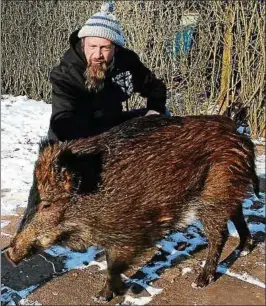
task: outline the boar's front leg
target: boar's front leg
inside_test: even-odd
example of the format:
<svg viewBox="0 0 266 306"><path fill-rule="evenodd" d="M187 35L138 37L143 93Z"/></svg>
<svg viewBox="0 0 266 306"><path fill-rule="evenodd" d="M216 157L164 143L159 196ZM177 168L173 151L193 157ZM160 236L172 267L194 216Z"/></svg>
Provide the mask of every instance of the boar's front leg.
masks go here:
<svg viewBox="0 0 266 306"><path fill-rule="evenodd" d="M121 275L128 267L131 262L135 252L134 248L124 246L123 248L119 247L110 249L108 250L106 255L107 263L107 271L108 273L106 282L104 286L97 296L97 300L102 302L109 301L114 297L118 295L123 295L126 290L126 286L122 280Z"/></svg>

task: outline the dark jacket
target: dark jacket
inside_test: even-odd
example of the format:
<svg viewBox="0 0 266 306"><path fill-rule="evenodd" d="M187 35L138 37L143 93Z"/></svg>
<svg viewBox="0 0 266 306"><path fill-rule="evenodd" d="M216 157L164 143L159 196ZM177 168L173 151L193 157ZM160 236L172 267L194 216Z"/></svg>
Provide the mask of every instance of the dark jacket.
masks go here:
<svg viewBox="0 0 266 306"><path fill-rule="evenodd" d="M138 92L142 96L147 98L147 109L157 111L161 113L165 113L166 92L166 88L162 81L158 80L151 72L148 68L143 65L136 53L128 49L119 47L115 54L114 66L106 78L104 88L97 93L93 92L86 88L84 74L86 67L86 60L83 52L81 49L81 41L77 36L78 30L71 34L70 39L70 47L65 53L59 65L53 68L50 75L50 80L52 84L52 112L48 136L50 139L62 141L86 137L98 134L124 121L126 117L122 111L122 103L130 97L133 92Z"/></svg>

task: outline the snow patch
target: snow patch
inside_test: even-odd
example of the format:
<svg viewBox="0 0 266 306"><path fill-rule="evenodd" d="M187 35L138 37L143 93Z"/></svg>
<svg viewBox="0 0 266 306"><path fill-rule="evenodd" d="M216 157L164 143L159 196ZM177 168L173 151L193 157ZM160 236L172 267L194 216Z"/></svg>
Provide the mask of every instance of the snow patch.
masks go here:
<svg viewBox="0 0 266 306"><path fill-rule="evenodd" d="M239 235L232 221L229 220L227 225L228 227L229 235L235 237L239 237Z"/></svg>
<svg viewBox="0 0 266 306"><path fill-rule="evenodd" d="M259 145L265 145L266 141L266 139L262 137L257 138L259 139L254 139L252 140L254 144Z"/></svg>
<svg viewBox="0 0 266 306"><path fill-rule="evenodd" d="M10 225L10 221L6 220L1 220L1 229L2 229L8 225L9 223Z"/></svg>
<svg viewBox="0 0 266 306"><path fill-rule="evenodd" d="M27 299L24 299L20 300L18 305L43 305L37 301L30 301L30 300L26 298Z"/></svg>
<svg viewBox="0 0 266 306"><path fill-rule="evenodd" d="M242 273L242 274L234 272L232 272L229 268L224 265L218 265L217 270L216 270L218 273L225 274L229 276L234 277L245 282L255 285L259 287L264 288L266 287L264 283L257 278L250 275L246 272ZM200 263L201 267L205 267L204 266L206 262L205 260Z"/></svg>
<svg viewBox="0 0 266 306"><path fill-rule="evenodd" d="M152 296L148 297L143 297L137 298L131 297L133 296L126 295L124 300L123 305L145 305L152 301Z"/></svg>
<svg viewBox="0 0 266 306"><path fill-rule="evenodd" d="M22 302L23 303L23 299L24 299L30 294L37 288L38 288L39 284L28 287L29 288L23 289L25 290L16 291L6 286L1 285L1 304L10 305L27 305L29 304L20 304L21 300ZM34 304L37 305L42 305L40 304Z"/></svg>
<svg viewBox="0 0 266 306"><path fill-rule="evenodd" d="M37 158L38 144L41 138L47 135L51 110L51 105L47 104L43 101L37 101L30 99L25 96L20 96L16 97L12 96L4 95L1 100L1 141L2 145L1 152L1 188L2 192L1 205L1 215L7 215L14 214L18 207L26 207L29 191L32 183L34 163Z"/></svg>
<svg viewBox="0 0 266 306"><path fill-rule="evenodd" d="M264 283L255 277L252 276L245 272L242 274L236 273L231 271L227 268L221 265L219 265L217 269L217 272L228 275L229 276L234 277L240 280L244 281L262 288L265 288L265 283Z"/></svg>
<svg viewBox="0 0 266 306"><path fill-rule="evenodd" d="M62 246L54 246L44 251L47 253L53 256L58 256L62 257L63 255L66 259L65 260L65 269L69 271L73 269L83 269L89 267L87 266L95 265L99 266L100 270L103 270L107 268L107 266L106 261L102 262L99 262L95 261L95 259L96 255L102 252L102 249L97 247L91 246L93 247L88 248L87 252L82 253L71 251L70 249L61 247Z"/></svg>
<svg viewBox="0 0 266 306"><path fill-rule="evenodd" d="M256 172L259 177L264 177L265 179L265 157L266 159L265 155L260 155L258 156L257 156L255 161L256 167Z"/></svg>
<svg viewBox="0 0 266 306"><path fill-rule="evenodd" d="M184 268L182 270L182 276L188 273L191 273L192 271L192 269L188 267Z"/></svg>

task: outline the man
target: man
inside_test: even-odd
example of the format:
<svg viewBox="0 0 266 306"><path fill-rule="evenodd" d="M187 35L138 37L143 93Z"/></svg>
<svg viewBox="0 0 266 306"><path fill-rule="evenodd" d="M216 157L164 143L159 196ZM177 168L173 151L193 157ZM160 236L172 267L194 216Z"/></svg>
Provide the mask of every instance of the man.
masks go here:
<svg viewBox="0 0 266 306"><path fill-rule="evenodd" d="M165 113L166 93L166 88L162 81L156 78L147 67L143 65L136 53L124 47L125 42L121 30L120 25L112 13L112 5L104 4L100 12L93 15L80 30L73 32L70 37L70 47L64 55L59 65L54 67L50 75L50 80L52 84L52 113L48 135L49 139L62 141L87 137L99 134L124 121L136 116L154 114ZM123 107L122 102L126 101L134 92L138 92L142 96L147 98L147 108L133 111L122 112Z"/></svg>

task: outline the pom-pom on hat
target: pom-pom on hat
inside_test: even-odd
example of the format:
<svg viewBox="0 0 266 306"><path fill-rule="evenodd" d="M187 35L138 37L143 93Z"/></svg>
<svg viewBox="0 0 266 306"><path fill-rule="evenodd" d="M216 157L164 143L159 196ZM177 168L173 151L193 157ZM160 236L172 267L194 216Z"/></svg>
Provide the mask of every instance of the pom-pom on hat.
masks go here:
<svg viewBox="0 0 266 306"><path fill-rule="evenodd" d="M109 40L118 45L123 47L125 43L124 39L119 22L116 19L115 15L111 14L114 10L114 3L109 2L107 3L103 3L101 7L101 11L95 14L87 20L85 24L78 33L79 38L91 36L89 37L101 37Z"/></svg>

